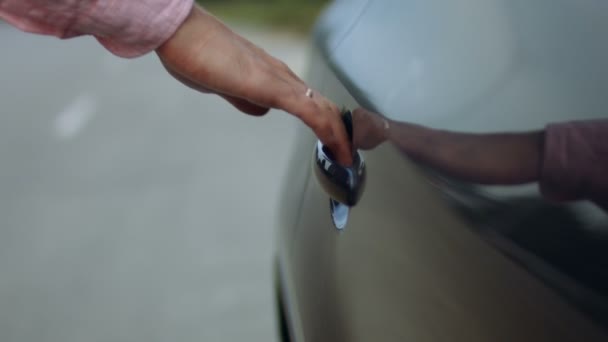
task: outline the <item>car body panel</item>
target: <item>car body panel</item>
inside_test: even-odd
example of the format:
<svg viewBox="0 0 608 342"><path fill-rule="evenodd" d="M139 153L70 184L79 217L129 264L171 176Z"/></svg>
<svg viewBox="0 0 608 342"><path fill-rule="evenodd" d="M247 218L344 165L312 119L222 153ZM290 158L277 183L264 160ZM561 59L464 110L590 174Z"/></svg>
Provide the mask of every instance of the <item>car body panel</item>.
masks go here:
<svg viewBox="0 0 608 342"><path fill-rule="evenodd" d="M548 122L579 118L604 117L608 99L604 94L608 86L608 70L601 68L608 59L606 36L608 29L608 3L600 0L538 0L531 3L525 0L504 1L498 0L434 1L414 0L368 0L363 7L357 0L358 20L355 24L348 23L348 34L342 33L341 5L328 11L319 25L317 42L343 83L366 105L396 120L402 120L444 128L481 131L540 128ZM340 42L331 34L332 30L339 31Z"/></svg>
<svg viewBox="0 0 608 342"><path fill-rule="evenodd" d="M605 341L608 337L601 316L605 311L606 293L587 287L542 254L526 244L523 249L495 225L466 214L467 209L479 214L484 206L471 200L494 204L492 214L521 229L537 229L526 221L507 220L511 215L520 218L546 213L544 201L536 210L522 214L504 208L517 208L521 195L537 204L538 192L535 187L493 188L454 183L417 166L388 143L364 154L368 170L366 190L359 204L352 209L346 230L340 233L332 224L327 196L311 172L311 155L317 138L305 129L301 130L287 175L280 224L279 271L294 341ZM599 22L608 15L595 13L605 6L598 1L514 2L468 0L457 5L446 1L375 1L336 2L319 22L308 80L313 87L348 109L363 105L394 119L475 132L514 129L536 129L552 121L577 118L607 117L600 109L608 107L608 100L597 91L584 92L596 86L608 90L608 76L600 68L607 47L598 47L601 36L593 31L582 39L575 38L593 26L608 32L608 21ZM556 212L572 211L603 228L607 218L590 204L555 207ZM571 54L555 36L565 37L579 55ZM565 53L540 62L543 50ZM558 17L577 20L571 25L558 26ZM474 51L480 45L489 51Z"/></svg>

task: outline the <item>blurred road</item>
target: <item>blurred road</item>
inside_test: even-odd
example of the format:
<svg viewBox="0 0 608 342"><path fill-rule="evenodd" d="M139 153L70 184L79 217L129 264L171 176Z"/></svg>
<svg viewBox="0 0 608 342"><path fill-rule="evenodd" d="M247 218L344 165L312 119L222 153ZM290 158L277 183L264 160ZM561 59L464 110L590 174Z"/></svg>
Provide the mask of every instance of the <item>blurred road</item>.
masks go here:
<svg viewBox="0 0 608 342"><path fill-rule="evenodd" d="M134 60L119 59L106 52L90 36L66 41L21 33L0 22L0 40L3 44L0 68L0 342L163 341L276 341L271 266L274 246L273 233L277 195L297 121L276 111L261 119L243 116L218 98L197 93L177 83L166 74L153 54ZM304 63L305 43L291 36L250 31L245 35L300 72Z"/></svg>

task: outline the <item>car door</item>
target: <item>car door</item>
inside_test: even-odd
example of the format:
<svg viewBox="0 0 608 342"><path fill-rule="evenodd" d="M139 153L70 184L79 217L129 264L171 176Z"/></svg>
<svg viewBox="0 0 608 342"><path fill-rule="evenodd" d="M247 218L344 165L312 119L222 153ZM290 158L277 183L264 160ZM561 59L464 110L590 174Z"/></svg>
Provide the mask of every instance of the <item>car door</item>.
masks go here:
<svg viewBox="0 0 608 342"><path fill-rule="evenodd" d="M297 314L295 340L318 341L606 341L607 273L606 215L592 204L555 205L542 201L534 185L514 188L484 187L454 181L409 161L394 145L387 143L363 153L368 173L361 202L350 209L345 229L336 229L329 204L330 197L312 172L299 172L300 201L292 230L282 242L288 244L283 271L290 284L291 307ZM439 1L367 1L355 21L337 43L331 31L339 13L331 9L318 26L310 83L337 103L352 109L362 104L394 119L476 132L517 129L536 129L551 121L603 117L608 104L600 92L587 93L583 89L608 88L607 47L599 47L608 30L602 2L542 1L536 2L466 1L457 5ZM317 139L304 130L298 138L295 168L315 168L311 156ZM491 52L473 49L481 41Z"/></svg>

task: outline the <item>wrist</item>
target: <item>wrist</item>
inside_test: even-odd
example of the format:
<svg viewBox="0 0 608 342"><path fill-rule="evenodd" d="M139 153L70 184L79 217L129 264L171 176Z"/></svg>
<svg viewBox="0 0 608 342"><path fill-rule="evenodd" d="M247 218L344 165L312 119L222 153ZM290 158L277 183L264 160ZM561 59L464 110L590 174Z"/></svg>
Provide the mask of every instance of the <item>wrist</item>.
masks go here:
<svg viewBox="0 0 608 342"><path fill-rule="evenodd" d="M405 153L412 154L419 154L422 147L428 142L429 138L428 129L423 127L405 122L398 122L392 121L388 123L390 128L386 130L387 140L395 142Z"/></svg>
<svg viewBox="0 0 608 342"><path fill-rule="evenodd" d="M189 50L198 49L197 45L204 45L210 35L214 34L222 23L198 5L193 5L185 19L172 35L162 44L156 49L156 53L164 59L167 58L173 59L184 54L184 47L187 46Z"/></svg>
<svg viewBox="0 0 608 342"><path fill-rule="evenodd" d="M114 1L104 0L94 2L96 5L89 7L79 6L80 15L72 21L69 27L70 34L86 34L95 36L100 43L113 54L127 58L137 57L156 50L161 45L181 26L192 9L193 0L151 1Z"/></svg>

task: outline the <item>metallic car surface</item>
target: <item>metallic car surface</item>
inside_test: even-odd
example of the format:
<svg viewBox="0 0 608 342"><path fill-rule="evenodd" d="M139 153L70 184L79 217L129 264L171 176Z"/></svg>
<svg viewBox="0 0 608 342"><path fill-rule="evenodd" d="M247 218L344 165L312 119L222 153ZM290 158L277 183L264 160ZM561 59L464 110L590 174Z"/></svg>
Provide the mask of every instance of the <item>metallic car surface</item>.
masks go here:
<svg viewBox="0 0 608 342"><path fill-rule="evenodd" d="M359 203L351 209L347 226L340 233L332 224L328 197L311 171L311 155L317 140L308 130L301 129L286 178L279 222L278 267L280 288L292 340L301 341L608 341L608 238L607 215L588 202L554 206L540 199L535 186L484 187L456 182L412 163L389 143L364 153L367 170L366 188ZM308 81L310 85L345 107L367 106L393 119L471 132L538 129L553 121L607 117L608 99L608 3L598 0L545 0L529 1L469 0L454 2L435 0L358 0L334 2L317 25Z"/></svg>

